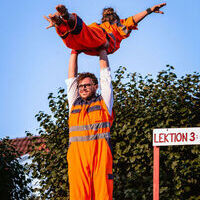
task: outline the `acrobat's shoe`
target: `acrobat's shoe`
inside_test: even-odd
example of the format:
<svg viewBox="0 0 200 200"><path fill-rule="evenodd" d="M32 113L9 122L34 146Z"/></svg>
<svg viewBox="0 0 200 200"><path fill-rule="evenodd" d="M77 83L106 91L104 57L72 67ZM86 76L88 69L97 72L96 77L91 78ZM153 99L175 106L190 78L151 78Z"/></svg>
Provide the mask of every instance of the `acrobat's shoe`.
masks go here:
<svg viewBox="0 0 200 200"><path fill-rule="evenodd" d="M61 17L65 20L68 20L69 19L69 15L68 10L65 6L60 4L61 5L57 5L56 8L56 9Z"/></svg>
<svg viewBox="0 0 200 200"><path fill-rule="evenodd" d="M51 21L55 24L59 26L62 22L63 23L62 19L60 17L59 13L55 12L57 13L52 14L54 15L50 14L49 13L49 17Z"/></svg>

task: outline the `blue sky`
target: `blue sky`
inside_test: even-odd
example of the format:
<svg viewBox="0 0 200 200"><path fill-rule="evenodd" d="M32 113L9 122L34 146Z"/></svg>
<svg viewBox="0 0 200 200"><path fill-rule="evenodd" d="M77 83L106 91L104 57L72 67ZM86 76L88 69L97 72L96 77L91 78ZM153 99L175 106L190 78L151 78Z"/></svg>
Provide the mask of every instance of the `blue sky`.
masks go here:
<svg viewBox="0 0 200 200"><path fill-rule="evenodd" d="M130 37L122 42L121 47L115 54L109 56L110 65L113 73L120 65L127 67L129 72L137 72L143 75L150 73L155 75L160 71L164 69L167 64L174 65L176 73L180 76L199 70L200 64L200 58L199 54L200 50L200 19L199 15L200 5L200 0L168 0L164 1L156 0L127 0L123 1L119 0L103 0L99 1L89 0L70 0L66 1L62 0L39 0L1 1L1 10L0 17L1 21L0 36L0 42L1 46L0 51L1 58L0 63L0 75L1 73L0 86L1 95L0 102L0 138L7 136L11 138L22 137L26 136L25 131L29 131L36 134L36 130L39 126L34 116L41 110L49 113L47 96L51 92L57 93L59 87L66 88L64 81L67 76L67 71L70 52L65 46L55 32L54 28L47 30L44 28L49 24L43 19L43 15L47 15L55 12L55 6L58 4L65 4L68 8L70 12L75 12L88 24L95 22L100 22L102 9L105 7L111 6L115 8L121 18L126 18L144 10L156 4L166 2L167 6L162 9L165 13L164 15L156 14L152 14L143 20L138 26L139 30L132 33ZM79 72L88 71L95 73L99 77L98 57L93 57L81 54L79 60Z"/></svg>

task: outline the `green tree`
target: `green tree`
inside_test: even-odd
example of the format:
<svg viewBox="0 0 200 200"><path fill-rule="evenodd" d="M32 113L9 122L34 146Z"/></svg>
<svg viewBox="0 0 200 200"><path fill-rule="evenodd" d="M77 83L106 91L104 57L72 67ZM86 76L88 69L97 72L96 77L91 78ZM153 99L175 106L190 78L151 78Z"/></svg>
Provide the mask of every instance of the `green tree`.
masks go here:
<svg viewBox="0 0 200 200"><path fill-rule="evenodd" d="M31 191L28 185L30 183L30 179L26 179L25 167L20 164L18 159L20 155L19 152L16 151L14 146L12 146L10 140L7 138L3 138L5 139L0 139L0 196L2 200L14 200L18 199L23 200L27 199Z"/></svg>
<svg viewBox="0 0 200 200"><path fill-rule="evenodd" d="M40 180L41 187L34 189L41 194L41 199L49 199L64 200L68 199L68 179L67 172L68 172L66 156L68 147L68 106L66 96L64 93L64 89L59 89L57 98L56 96L55 98L51 92L48 97L49 101L49 107L52 114L46 114L40 111L36 116L37 119L40 123L40 127L38 131L43 141L42 143L35 142L36 147L32 153L30 153L30 156L33 160L30 166L30 171L32 171L32 176Z"/></svg>
<svg viewBox="0 0 200 200"><path fill-rule="evenodd" d="M167 66L166 70L160 71L155 79L150 75L143 77L139 74L133 73L127 73L126 68L120 67L115 73L115 77L113 82L115 119L111 132L112 138L114 162L114 200L152 199L153 183L153 161L152 132L154 128L191 127L200 126L200 77L199 73L187 74L179 78L175 75L173 66ZM33 151L31 155L33 159L33 163L30 168L34 171L33 175L41 180L41 199L69 199L69 194L67 180L67 164L66 157L68 142L68 112L67 97L63 89L59 89L58 94L55 98L52 93L48 96L51 114L46 114L40 111L36 116L40 124L39 134L45 139L45 148L41 151ZM199 183L200 185L200 151L199 146L173 146L171 147L161 147L160 170L160 199L196 199L200 198ZM42 144L36 144L38 147Z"/></svg>
<svg viewBox="0 0 200 200"><path fill-rule="evenodd" d="M173 71L173 67L167 65L167 69L159 72L155 80L149 75L143 77L134 73L132 74L126 73L126 68L119 68L116 74L114 83L115 101L114 110L116 110L116 119L112 131L112 137L114 144L114 168L116 177L115 186L115 199L152 199L152 192L153 160L152 155L153 151L152 144L152 129L157 128L188 127L195 127L200 125L199 114L200 116L200 77L199 73L189 74L178 79ZM200 181L200 162L199 146L175 146L171 147L161 147L160 190L160 199L185 199L200 198L200 192L198 189Z"/></svg>

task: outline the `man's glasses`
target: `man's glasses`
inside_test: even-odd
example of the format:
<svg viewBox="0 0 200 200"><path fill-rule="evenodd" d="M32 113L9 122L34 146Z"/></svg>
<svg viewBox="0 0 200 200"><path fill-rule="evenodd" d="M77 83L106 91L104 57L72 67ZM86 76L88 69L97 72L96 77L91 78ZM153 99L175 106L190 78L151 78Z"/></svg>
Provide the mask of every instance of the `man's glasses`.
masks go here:
<svg viewBox="0 0 200 200"><path fill-rule="evenodd" d="M81 90L85 89L86 88L87 89L91 87L91 86L95 84L91 84L87 83L89 84L82 84L78 85L78 89Z"/></svg>

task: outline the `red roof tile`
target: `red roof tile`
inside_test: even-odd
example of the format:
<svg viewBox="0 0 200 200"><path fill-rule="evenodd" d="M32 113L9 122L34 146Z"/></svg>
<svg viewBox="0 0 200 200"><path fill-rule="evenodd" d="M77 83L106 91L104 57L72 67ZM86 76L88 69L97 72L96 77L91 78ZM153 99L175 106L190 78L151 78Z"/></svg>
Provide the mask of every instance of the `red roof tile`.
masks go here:
<svg viewBox="0 0 200 200"><path fill-rule="evenodd" d="M32 136L34 137L29 137L21 138L11 139L11 144L16 147L16 149L20 154L21 156L25 154L30 153L32 149L34 144L32 144L33 140L35 140L35 138L38 143L44 142L44 139L40 138L42 137L36 136ZM44 149L45 148L44 144L43 144L37 149L41 150L43 146Z"/></svg>

